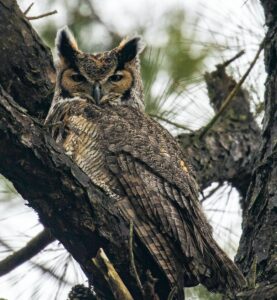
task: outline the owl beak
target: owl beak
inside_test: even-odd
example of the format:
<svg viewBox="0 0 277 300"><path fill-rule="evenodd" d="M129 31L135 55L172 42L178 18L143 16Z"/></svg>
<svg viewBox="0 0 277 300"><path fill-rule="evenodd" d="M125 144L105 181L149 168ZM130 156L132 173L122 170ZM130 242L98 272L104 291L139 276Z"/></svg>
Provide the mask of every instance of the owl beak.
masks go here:
<svg viewBox="0 0 277 300"><path fill-rule="evenodd" d="M93 86L92 91L92 95L97 105L99 105L101 97L101 88L99 83L95 83Z"/></svg>

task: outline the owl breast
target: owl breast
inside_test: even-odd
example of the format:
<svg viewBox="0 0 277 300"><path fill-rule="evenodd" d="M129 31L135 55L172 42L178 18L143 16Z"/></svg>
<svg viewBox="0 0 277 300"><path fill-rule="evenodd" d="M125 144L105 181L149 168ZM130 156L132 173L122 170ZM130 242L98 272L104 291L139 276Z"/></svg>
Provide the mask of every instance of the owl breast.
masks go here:
<svg viewBox="0 0 277 300"><path fill-rule="evenodd" d="M87 120L87 119L80 115L72 115L67 120L68 133L66 136L63 143L63 147L67 155L71 157L82 170L83 172L87 174L94 184L98 186L113 199L118 200L118 192L111 187L118 187L115 177L112 176L110 172L106 167L104 155L100 148L99 143L100 137L97 124Z"/></svg>

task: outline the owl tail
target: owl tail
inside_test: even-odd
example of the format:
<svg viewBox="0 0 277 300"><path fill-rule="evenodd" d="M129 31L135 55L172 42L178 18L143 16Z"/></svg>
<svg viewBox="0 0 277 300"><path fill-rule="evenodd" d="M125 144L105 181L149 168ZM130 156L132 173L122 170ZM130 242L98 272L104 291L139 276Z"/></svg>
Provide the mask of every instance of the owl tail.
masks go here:
<svg viewBox="0 0 277 300"><path fill-rule="evenodd" d="M199 253L202 257L202 263L199 264L199 261L193 260L191 261L190 266L192 272L201 284L203 284L209 291L216 292L224 293L228 292L235 295L235 292L240 290L247 283L243 275L239 269L232 260L228 257L211 236L206 237L204 242L202 255Z"/></svg>

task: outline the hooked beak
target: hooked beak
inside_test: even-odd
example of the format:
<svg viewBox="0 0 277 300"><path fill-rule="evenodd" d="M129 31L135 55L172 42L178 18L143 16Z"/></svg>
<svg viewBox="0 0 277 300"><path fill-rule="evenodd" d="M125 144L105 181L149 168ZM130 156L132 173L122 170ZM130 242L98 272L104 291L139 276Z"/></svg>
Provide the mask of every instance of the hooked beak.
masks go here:
<svg viewBox="0 0 277 300"><path fill-rule="evenodd" d="M101 93L101 88L99 83L95 83L93 86L92 91L92 95L97 105L101 104L100 103L100 100L102 96Z"/></svg>

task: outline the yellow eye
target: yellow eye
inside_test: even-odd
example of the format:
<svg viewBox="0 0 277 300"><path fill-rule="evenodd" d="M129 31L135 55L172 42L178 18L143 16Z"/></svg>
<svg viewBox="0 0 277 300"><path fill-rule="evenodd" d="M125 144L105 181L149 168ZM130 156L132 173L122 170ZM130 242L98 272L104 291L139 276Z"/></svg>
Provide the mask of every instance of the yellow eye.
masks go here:
<svg viewBox="0 0 277 300"><path fill-rule="evenodd" d="M73 74L72 76L71 74L71 79L75 81L75 82L79 82L79 83L87 81L86 80L86 78L80 74Z"/></svg>
<svg viewBox="0 0 277 300"><path fill-rule="evenodd" d="M110 75L109 80L113 82L117 82L121 80L123 77L123 75L116 74L111 76Z"/></svg>

